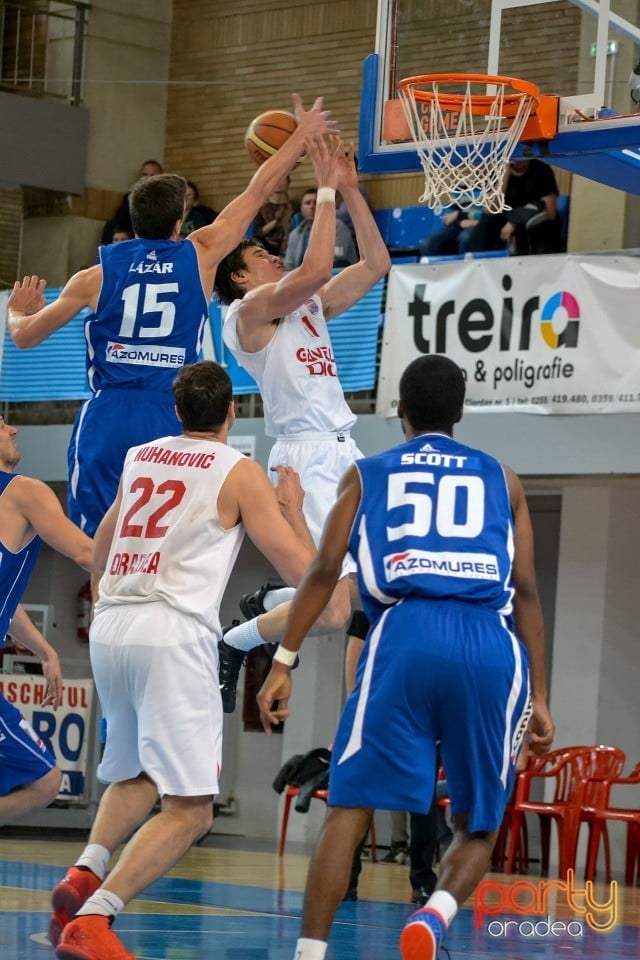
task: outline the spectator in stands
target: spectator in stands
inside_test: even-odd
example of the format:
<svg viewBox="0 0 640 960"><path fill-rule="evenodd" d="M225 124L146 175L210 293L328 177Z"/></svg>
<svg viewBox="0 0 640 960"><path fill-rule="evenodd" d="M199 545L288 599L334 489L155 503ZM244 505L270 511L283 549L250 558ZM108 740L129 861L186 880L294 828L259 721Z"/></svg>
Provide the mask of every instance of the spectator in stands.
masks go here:
<svg viewBox="0 0 640 960"><path fill-rule="evenodd" d="M284 262L285 270L291 270L301 266L308 244L316 208L317 188L313 187L304 192L300 205L300 211L303 219L299 225L290 232ZM334 249L334 267L344 267L357 262L359 258L354 241L348 228L342 221L336 219L336 237Z"/></svg>
<svg viewBox="0 0 640 960"><path fill-rule="evenodd" d="M262 206L254 221L253 235L256 239L261 241L267 251L275 256L284 256L287 248L288 238L292 228L296 225L295 221L296 209L288 194L289 179L288 175L277 187L266 203Z"/></svg>
<svg viewBox="0 0 640 960"><path fill-rule="evenodd" d="M473 251L508 249L512 254L519 255L554 253L560 252L562 248L561 231L557 213L558 190L553 170L548 165L537 159L510 160L505 189L505 201L509 209L497 214L483 212L470 240L469 249Z"/></svg>
<svg viewBox="0 0 640 960"><path fill-rule="evenodd" d="M108 220L105 224L103 230L101 244L107 245L113 242L113 234L115 229L129 233L133 238L133 230L129 208L129 192L123 195L122 200L112 219ZM160 163L155 160L147 160L142 164L139 174L139 178L149 177L163 173L163 169Z"/></svg>
<svg viewBox="0 0 640 960"><path fill-rule="evenodd" d="M187 180L187 189L185 197L185 213L181 230L181 236L187 236L195 230L210 224L216 219L218 212L207 206L199 202L199 192L197 186L193 181Z"/></svg>
<svg viewBox="0 0 640 960"><path fill-rule="evenodd" d="M421 256L434 256L463 254L468 251L473 233L482 213L482 207L478 206L466 210L453 206L441 217L443 226L439 228L423 239L419 241L419 251Z"/></svg>
<svg viewBox="0 0 640 960"><path fill-rule="evenodd" d="M111 242L116 243L128 240L133 238L133 234L128 231L117 225L116 225L113 230Z"/></svg>

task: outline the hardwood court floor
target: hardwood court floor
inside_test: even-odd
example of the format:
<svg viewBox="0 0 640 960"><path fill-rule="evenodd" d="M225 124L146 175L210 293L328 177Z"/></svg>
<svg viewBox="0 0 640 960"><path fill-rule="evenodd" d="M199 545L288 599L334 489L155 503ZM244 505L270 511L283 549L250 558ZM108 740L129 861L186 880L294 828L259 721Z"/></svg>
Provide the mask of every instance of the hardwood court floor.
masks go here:
<svg viewBox="0 0 640 960"><path fill-rule="evenodd" d="M205 847L195 847L169 876L153 885L118 918L116 930L138 960L292 960L298 929L308 857L291 853L281 859L265 850L235 849L233 839L212 837ZM575 912L567 908L562 892L549 901L548 914L567 925L573 920L573 930L548 933L545 926L532 933L532 923L542 919L529 913L519 916L508 910L484 919L482 926L474 926L472 902L459 912L446 941L452 960L483 960L490 957L502 960L548 960L559 957L569 960L614 960L640 956L640 888L618 888L618 923L609 933L595 933L583 919L579 931ZM45 960L53 955L46 935L51 889L83 847L82 842L3 839L0 831L0 960ZM407 866L364 863L358 902L341 904L332 933L326 960L398 960L398 935L410 911ZM509 884L520 884L518 898L531 897L531 890L522 880L539 881L537 876L507 878L497 873L490 878ZM597 899L601 902L610 891L597 884ZM493 921L492 936L486 924Z"/></svg>

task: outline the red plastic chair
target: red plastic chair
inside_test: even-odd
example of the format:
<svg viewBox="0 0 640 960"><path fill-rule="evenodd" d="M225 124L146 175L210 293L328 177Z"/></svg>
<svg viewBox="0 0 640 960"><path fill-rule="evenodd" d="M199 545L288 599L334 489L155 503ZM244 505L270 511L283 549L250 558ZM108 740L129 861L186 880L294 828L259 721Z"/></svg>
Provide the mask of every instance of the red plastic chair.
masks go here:
<svg viewBox="0 0 640 960"><path fill-rule="evenodd" d="M601 836L605 835L607 820L627 822L627 838L625 872L625 884L630 886L634 884L634 879L640 884L640 809L610 807L607 794L606 804L596 807L590 839L587 862L586 879L593 880L595 875L599 844ZM628 777L619 777L610 781L608 785L608 793L613 786L624 785L640 784L640 761ZM610 871L608 866L607 882L610 882Z"/></svg>
<svg viewBox="0 0 640 960"><path fill-rule="evenodd" d="M299 788L291 785L286 787L285 798L280 834L278 855L282 857L284 853L291 805L294 798L298 796L300 792ZM369 836L370 840L371 858L372 862L377 862L377 849L374 822L372 818ZM328 789L318 789L313 791L311 795L312 799L321 799L326 805L328 797Z"/></svg>
<svg viewBox="0 0 640 960"><path fill-rule="evenodd" d="M585 786L577 769L575 756L565 750L551 752L544 757L532 757L527 768L520 773L517 779L511 819L511 832L506 870L507 875L513 873L525 813L537 813L540 821L541 841L541 868L543 875L548 875L551 821L555 821L558 834L559 856L559 875L563 877L575 861L575 845L579 820L581 795ZM531 782L535 778L554 780L554 796L551 802L535 801L530 799Z"/></svg>
<svg viewBox="0 0 640 960"><path fill-rule="evenodd" d="M579 821L577 826L576 849L578 844L580 825L585 822L588 826L588 851L591 847L596 809L608 806L611 783L621 776L626 760L626 756L623 750L614 746L597 745L591 748L591 756L584 755L584 748L567 748L575 751L578 767L585 780L583 788ZM611 863L609 838L607 828L605 823L602 833L604 843L607 884L611 879ZM588 876L588 858L585 867L585 879L594 879Z"/></svg>
<svg viewBox="0 0 640 960"><path fill-rule="evenodd" d="M513 829L519 828L524 812L537 813L540 819L541 841L541 868L544 875L548 874L551 820L556 823L559 843L559 875L564 877L569 869L575 869L576 856L580 823L588 822L591 835L595 811L594 804L607 795L607 783L624 767L625 755L619 748L605 745L569 746L555 751L542 758L534 758L517 781L514 804ZM532 777L555 777L554 799L549 802L532 801L529 796ZM515 859L517 837L512 833L507 873L512 872ZM605 844L608 852L608 837Z"/></svg>

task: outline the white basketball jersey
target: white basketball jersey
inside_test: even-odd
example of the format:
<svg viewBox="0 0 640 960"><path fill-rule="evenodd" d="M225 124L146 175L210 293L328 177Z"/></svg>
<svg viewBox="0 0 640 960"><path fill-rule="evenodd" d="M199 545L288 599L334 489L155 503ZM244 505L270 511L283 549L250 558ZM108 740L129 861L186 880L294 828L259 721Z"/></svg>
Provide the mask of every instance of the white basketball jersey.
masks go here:
<svg viewBox="0 0 640 960"><path fill-rule="evenodd" d="M348 432L357 419L346 403L338 377L330 338L319 297L315 295L302 306L280 320L273 338L263 349L254 353L245 353L239 346L237 330L237 313L242 301L237 299L230 305L224 321L223 336L225 342L240 365L253 376L259 386L264 406L265 430L268 436L290 436L309 432L336 433Z"/></svg>
<svg viewBox="0 0 640 960"><path fill-rule="evenodd" d="M220 631L219 606L244 535L244 527L240 524L229 530L220 527L217 508L218 493L231 470L244 455L220 442L169 436L128 450L122 477L122 500L105 572L100 583L100 596L96 612L108 605L162 600L178 610L195 617L216 632Z"/></svg>

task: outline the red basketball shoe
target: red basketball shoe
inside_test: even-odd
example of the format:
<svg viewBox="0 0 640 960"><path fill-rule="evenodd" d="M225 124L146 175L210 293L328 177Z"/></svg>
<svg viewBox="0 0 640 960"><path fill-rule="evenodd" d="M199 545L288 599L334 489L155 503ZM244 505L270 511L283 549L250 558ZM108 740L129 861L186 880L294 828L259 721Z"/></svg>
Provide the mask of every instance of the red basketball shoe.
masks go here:
<svg viewBox="0 0 640 960"><path fill-rule="evenodd" d="M111 918L100 915L83 915L69 922L63 931L55 953L58 960L136 960L135 956L127 950L111 928Z"/></svg>
<svg viewBox="0 0 640 960"><path fill-rule="evenodd" d="M54 948L58 943L64 927L75 917L77 912L86 901L100 886L102 881L90 870L71 866L62 881L57 884L52 893L52 903L53 911L50 918L49 927L49 937Z"/></svg>

